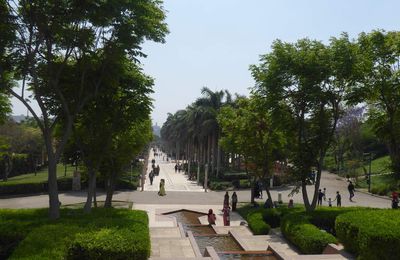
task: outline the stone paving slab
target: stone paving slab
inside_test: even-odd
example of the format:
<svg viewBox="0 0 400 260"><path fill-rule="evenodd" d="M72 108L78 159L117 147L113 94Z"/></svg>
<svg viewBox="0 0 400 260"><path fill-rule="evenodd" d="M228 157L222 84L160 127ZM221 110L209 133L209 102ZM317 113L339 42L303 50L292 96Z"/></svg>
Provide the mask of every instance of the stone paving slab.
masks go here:
<svg viewBox="0 0 400 260"><path fill-rule="evenodd" d="M250 231L248 227L244 226L221 226L215 225L213 227L217 234L227 234L231 231L234 230L240 233L241 237L249 237L253 236L252 232Z"/></svg>
<svg viewBox="0 0 400 260"><path fill-rule="evenodd" d="M179 228L177 227L153 227L151 228L150 229L150 237L153 238L167 238L165 237L174 238L181 238L181 234Z"/></svg>
<svg viewBox="0 0 400 260"><path fill-rule="evenodd" d="M151 238L151 257L162 257L166 258L175 259L180 257L187 258L194 258L195 256L193 249L190 242L188 238L175 238L169 237L171 238Z"/></svg>

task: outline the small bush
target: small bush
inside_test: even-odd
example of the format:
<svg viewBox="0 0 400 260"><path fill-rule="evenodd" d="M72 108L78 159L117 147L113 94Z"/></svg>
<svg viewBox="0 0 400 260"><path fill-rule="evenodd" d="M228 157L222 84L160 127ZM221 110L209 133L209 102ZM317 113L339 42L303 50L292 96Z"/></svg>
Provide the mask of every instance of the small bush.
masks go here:
<svg viewBox="0 0 400 260"><path fill-rule="evenodd" d="M264 235L268 234L271 228L268 224L264 222L262 213L261 212L257 212L249 215L247 220L250 228L252 231L254 235Z"/></svg>
<svg viewBox="0 0 400 260"><path fill-rule="evenodd" d="M225 190L229 189L233 187L232 183L228 181L211 181L209 187L210 189L215 190Z"/></svg>
<svg viewBox="0 0 400 260"><path fill-rule="evenodd" d="M371 209L371 210L358 211L348 212L337 217L335 226L338 237L348 251L358 255L360 259L394 259L400 255L400 211Z"/></svg>
<svg viewBox="0 0 400 260"><path fill-rule="evenodd" d="M263 220L267 223L273 228L278 227L280 226L281 214L282 213L278 210L274 208L272 209L267 209L263 212L262 217L263 215Z"/></svg>
<svg viewBox="0 0 400 260"><path fill-rule="evenodd" d="M325 247L330 243L337 243L336 238L332 235L324 231L322 231L315 226L310 224L309 217L306 217L304 213L291 213L283 217L281 221L281 230L284 236L291 242L298 247L301 252L305 254L321 254Z"/></svg>

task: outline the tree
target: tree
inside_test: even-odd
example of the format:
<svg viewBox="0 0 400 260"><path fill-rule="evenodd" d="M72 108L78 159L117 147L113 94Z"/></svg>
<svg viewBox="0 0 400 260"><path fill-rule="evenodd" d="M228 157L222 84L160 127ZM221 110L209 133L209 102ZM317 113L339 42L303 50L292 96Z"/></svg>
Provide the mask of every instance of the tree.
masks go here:
<svg viewBox="0 0 400 260"><path fill-rule="evenodd" d="M141 122L139 122L133 125L128 129L113 136L111 148L106 151L105 160L103 160L100 168L100 172L106 179L106 194L105 207L111 207L113 194L115 189L116 179L130 164L133 158L140 153L144 146L152 140L152 131L151 120L148 119Z"/></svg>
<svg viewBox="0 0 400 260"><path fill-rule="evenodd" d="M165 16L161 6L161 1L151 0L127 1L41 1L7 1L8 17L12 17L13 21L4 21L6 26L15 27L15 39L8 49L9 57L13 58L14 80L21 80L20 94L9 85L3 85L2 89L20 100L28 109L36 120L42 132L48 156L49 210L50 218L55 219L59 217L59 206L56 169L56 164L71 133L72 126L78 114L87 102L94 97L102 86L102 82L107 73L105 69L116 53L126 53L131 59L136 60L138 56L144 56L139 45L146 39L162 43L167 30L164 22ZM55 147L53 143L55 126L62 117L64 122L61 137ZM33 110L29 100L25 95L25 88L32 92L32 98L38 103L40 110L38 114ZM97 77L86 77L92 71L98 71Z"/></svg>
<svg viewBox="0 0 400 260"><path fill-rule="evenodd" d="M74 127L73 141L71 145L79 147L81 152L83 161L88 171L89 183L87 200L85 206L85 211L89 212L92 205L92 200L95 196L96 182L96 174L99 170L100 166L107 160L108 151L114 149L113 143L116 137L124 134L134 126L148 120L151 109L151 100L149 96L152 91L153 80L147 76L143 74L139 67L127 59L127 57L119 57L108 72L115 74L103 82L106 86L101 89L96 97L84 107L78 117ZM144 140L137 140L144 135L138 135L134 137L129 136L142 146L140 142L145 142L149 140L146 134ZM130 156L131 161L136 154L129 154L122 157ZM137 146L130 148L136 150Z"/></svg>
<svg viewBox="0 0 400 260"><path fill-rule="evenodd" d="M254 92L263 97L274 114L286 122L283 126L287 136L292 137L289 158L294 174L299 180L305 206L307 211L315 209L325 154L330 145L341 112L340 105L343 101L347 88L354 83L353 79L356 59L354 46L345 34L340 38L332 38L328 47L320 42L303 39L293 44L277 41L273 44L271 53L261 57L261 64L257 66L252 66L251 70L256 82ZM307 186L310 174L314 167L317 171L312 200L310 201L307 192Z"/></svg>
<svg viewBox="0 0 400 260"><path fill-rule="evenodd" d="M279 159L277 156L279 151L283 150L286 141L283 132L278 129L275 124L274 119L271 115L271 111L263 109L264 105L261 99L255 96L248 98L241 98L236 101L236 107L228 106L222 108L218 116L218 122L221 127L222 135L220 143L225 151L236 153L243 155L246 164L246 168L251 176L253 187L256 180L264 180L267 178L272 178L272 168L275 161ZM272 200L268 186L266 186L268 198ZM251 201L254 202L254 194L252 189L251 196Z"/></svg>
<svg viewBox="0 0 400 260"><path fill-rule="evenodd" d="M361 76L357 83L352 87L349 99L352 103L366 102L368 106L369 121L373 126L375 134L387 143L392 164L392 169L398 178L400 178L400 82L400 32L394 32L374 31L370 33L361 33L357 41L358 45L359 64Z"/></svg>

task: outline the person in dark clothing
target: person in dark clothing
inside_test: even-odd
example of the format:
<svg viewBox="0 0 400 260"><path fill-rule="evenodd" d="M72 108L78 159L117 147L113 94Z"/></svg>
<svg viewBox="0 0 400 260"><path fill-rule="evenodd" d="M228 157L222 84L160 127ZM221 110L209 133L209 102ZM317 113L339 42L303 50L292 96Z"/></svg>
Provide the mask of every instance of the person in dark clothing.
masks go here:
<svg viewBox="0 0 400 260"><path fill-rule="evenodd" d="M229 207L229 195L227 190L224 196L224 200L223 207Z"/></svg>
<svg viewBox="0 0 400 260"><path fill-rule="evenodd" d="M150 181L150 185L152 185L154 177L154 175L153 171L154 170L150 171L149 176Z"/></svg>
<svg viewBox="0 0 400 260"><path fill-rule="evenodd" d="M254 187L254 198L260 198L260 195L259 186L256 182L256 185Z"/></svg>
<svg viewBox="0 0 400 260"><path fill-rule="evenodd" d="M335 199L337 203L337 207L341 207L341 196L339 192L340 191L337 191L336 198Z"/></svg>
<svg viewBox="0 0 400 260"><path fill-rule="evenodd" d="M178 165L176 164L174 168L175 168L175 173L176 173L178 169Z"/></svg>
<svg viewBox="0 0 400 260"><path fill-rule="evenodd" d="M236 192L233 192L231 200L232 200L232 211L236 211L236 208L238 200Z"/></svg>
<svg viewBox="0 0 400 260"><path fill-rule="evenodd" d="M318 194L318 200L317 205L321 205L320 206L322 205L322 201L324 196L324 193L320 190L322 189L319 189Z"/></svg>
<svg viewBox="0 0 400 260"><path fill-rule="evenodd" d="M354 186L350 180L348 187L349 195L349 200L352 201L352 199L354 196L355 187Z"/></svg>

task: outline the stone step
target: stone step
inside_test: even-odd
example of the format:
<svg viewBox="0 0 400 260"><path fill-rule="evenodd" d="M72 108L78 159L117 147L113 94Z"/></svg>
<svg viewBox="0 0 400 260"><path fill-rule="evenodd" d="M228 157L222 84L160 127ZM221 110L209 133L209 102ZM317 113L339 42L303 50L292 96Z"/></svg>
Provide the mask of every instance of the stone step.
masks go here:
<svg viewBox="0 0 400 260"><path fill-rule="evenodd" d="M151 227L150 230L150 237L153 238L181 238L181 234L179 228L177 227Z"/></svg>

